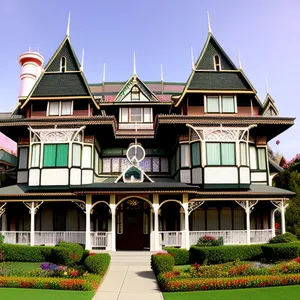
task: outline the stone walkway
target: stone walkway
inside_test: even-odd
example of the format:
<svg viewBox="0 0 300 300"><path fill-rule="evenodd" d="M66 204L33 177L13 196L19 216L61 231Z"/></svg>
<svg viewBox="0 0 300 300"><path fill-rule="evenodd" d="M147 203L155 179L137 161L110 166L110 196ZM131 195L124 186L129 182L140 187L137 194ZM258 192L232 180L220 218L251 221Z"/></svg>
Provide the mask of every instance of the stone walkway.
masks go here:
<svg viewBox="0 0 300 300"><path fill-rule="evenodd" d="M163 297L158 286L155 276L149 265L137 265L128 263L128 265L111 265L102 283L98 289L93 299L94 300L159 300L163 300Z"/></svg>

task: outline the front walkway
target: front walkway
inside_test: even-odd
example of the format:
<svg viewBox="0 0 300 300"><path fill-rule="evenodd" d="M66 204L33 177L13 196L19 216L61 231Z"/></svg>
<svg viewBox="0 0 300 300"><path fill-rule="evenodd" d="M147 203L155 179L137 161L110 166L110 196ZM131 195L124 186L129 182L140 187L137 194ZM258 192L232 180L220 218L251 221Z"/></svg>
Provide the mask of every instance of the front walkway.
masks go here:
<svg viewBox="0 0 300 300"><path fill-rule="evenodd" d="M96 293L93 300L141 300L139 299L148 300L164 300L157 283L156 278L150 266L150 261L143 264L141 262L134 252L132 253L128 252L126 256L122 262L120 257L116 258L112 255L112 260L111 265L108 271Z"/></svg>

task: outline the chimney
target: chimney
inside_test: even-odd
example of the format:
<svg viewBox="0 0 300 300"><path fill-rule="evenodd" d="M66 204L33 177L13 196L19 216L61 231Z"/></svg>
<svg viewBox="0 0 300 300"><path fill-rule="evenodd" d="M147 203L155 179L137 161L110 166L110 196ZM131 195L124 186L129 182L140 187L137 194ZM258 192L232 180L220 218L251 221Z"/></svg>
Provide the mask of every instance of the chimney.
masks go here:
<svg viewBox="0 0 300 300"><path fill-rule="evenodd" d="M21 85L19 95L19 97L27 97L41 73L44 60L43 56L36 52L26 52L22 54L21 54L19 58L19 62L22 67L20 78L21 78Z"/></svg>

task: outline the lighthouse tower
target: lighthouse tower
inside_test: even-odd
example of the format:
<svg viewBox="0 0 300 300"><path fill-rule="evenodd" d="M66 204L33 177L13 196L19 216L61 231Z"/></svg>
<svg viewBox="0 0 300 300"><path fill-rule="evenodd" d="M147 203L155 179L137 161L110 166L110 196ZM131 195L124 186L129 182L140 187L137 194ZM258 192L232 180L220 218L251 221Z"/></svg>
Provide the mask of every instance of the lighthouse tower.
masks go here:
<svg viewBox="0 0 300 300"><path fill-rule="evenodd" d="M19 62L22 67L21 76L20 74L21 81L21 85L19 95L19 97L27 97L41 73L44 60L43 56L36 52L26 52L22 54L21 54L19 58Z"/></svg>

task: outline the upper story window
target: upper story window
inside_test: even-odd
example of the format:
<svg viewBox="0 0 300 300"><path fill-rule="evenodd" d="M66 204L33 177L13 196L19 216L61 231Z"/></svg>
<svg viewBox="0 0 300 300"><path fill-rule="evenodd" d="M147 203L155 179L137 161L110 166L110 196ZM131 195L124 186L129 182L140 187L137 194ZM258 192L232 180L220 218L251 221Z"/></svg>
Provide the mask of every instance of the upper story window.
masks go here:
<svg viewBox="0 0 300 300"><path fill-rule="evenodd" d="M135 108L120 108L120 112L119 121L122 123L136 123L134 122L141 123L153 123L152 108L146 107L142 108L138 108L134 107Z"/></svg>
<svg viewBox="0 0 300 300"><path fill-rule="evenodd" d="M47 115L50 116L63 116L72 115L73 113L73 101L50 101L48 102Z"/></svg>
<svg viewBox="0 0 300 300"><path fill-rule="evenodd" d="M220 71L221 69L221 64L220 57L217 55L215 55L214 58L214 67L216 71Z"/></svg>
<svg viewBox="0 0 300 300"><path fill-rule="evenodd" d="M206 144L207 165L212 165L216 166L223 165L221 166L227 165L231 166L235 165L235 143L220 143L210 142Z"/></svg>
<svg viewBox="0 0 300 300"><path fill-rule="evenodd" d="M68 165L69 144L46 144L44 145L43 158L43 166L46 167L67 167Z"/></svg>
<svg viewBox="0 0 300 300"><path fill-rule="evenodd" d="M138 87L137 86L133 86L133 87L131 91L131 100L140 100L140 91Z"/></svg>
<svg viewBox="0 0 300 300"><path fill-rule="evenodd" d="M255 146L251 146L249 147L250 155L250 169L253 170L266 170L267 166L266 153L266 149L264 148L256 148Z"/></svg>
<svg viewBox="0 0 300 300"><path fill-rule="evenodd" d="M205 96L205 112L210 113L237 113L236 96L226 95L227 96L224 95L220 96Z"/></svg>
<svg viewBox="0 0 300 300"><path fill-rule="evenodd" d="M65 72L66 70L66 59L63 55L63 57L61 57L60 62L60 72Z"/></svg>

